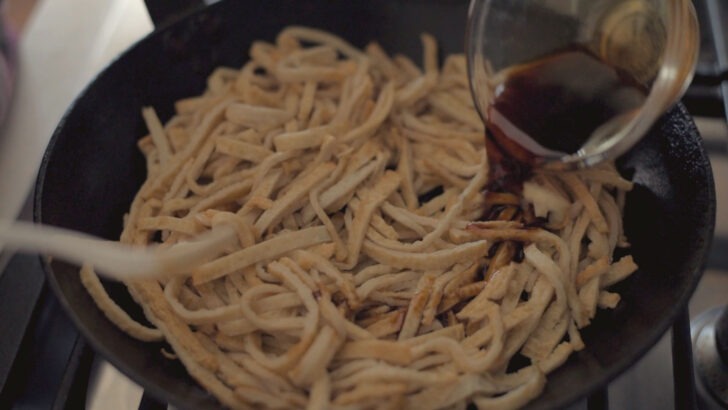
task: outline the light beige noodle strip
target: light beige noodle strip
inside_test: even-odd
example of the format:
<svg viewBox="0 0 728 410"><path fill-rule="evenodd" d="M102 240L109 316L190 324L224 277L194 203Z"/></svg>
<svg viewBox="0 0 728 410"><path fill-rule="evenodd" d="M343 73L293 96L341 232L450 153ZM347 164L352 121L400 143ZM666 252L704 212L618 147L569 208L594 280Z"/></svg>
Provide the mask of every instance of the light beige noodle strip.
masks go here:
<svg viewBox="0 0 728 410"><path fill-rule="evenodd" d="M294 250L325 242L331 240L325 227L319 226L279 235L273 238L207 263L195 269L192 275L193 283L197 285L213 280L261 261L268 260Z"/></svg>

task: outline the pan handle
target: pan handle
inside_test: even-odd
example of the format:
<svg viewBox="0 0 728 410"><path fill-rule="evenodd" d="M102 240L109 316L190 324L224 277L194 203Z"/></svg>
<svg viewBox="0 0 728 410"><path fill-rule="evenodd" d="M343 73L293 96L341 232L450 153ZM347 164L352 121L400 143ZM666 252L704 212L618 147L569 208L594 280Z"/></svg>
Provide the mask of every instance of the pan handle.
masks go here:
<svg viewBox="0 0 728 410"><path fill-rule="evenodd" d="M160 28L172 22L197 10L205 7L206 2L202 0L144 0L147 10L156 29Z"/></svg>

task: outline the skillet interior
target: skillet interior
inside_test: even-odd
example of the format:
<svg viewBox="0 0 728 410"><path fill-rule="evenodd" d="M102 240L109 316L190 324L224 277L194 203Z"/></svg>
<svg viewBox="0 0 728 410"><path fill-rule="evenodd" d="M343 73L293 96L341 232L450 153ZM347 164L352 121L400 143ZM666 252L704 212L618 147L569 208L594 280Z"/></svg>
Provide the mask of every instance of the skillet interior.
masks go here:
<svg viewBox="0 0 728 410"><path fill-rule="evenodd" d="M402 52L420 61L419 33L426 30L438 37L443 53L462 52L466 4L461 1L397 1L337 2L308 0L285 2L225 1L156 32L140 42L98 76L73 105L54 134L44 160L36 190L35 219L40 222L79 230L116 240L121 230L122 217L145 176L144 161L134 142L146 132L139 112L142 106L154 105L163 121L172 115L174 100L202 92L206 77L218 64L239 67L246 59L250 41L257 39L273 40L276 33L287 24L302 24L331 30L359 47L376 38L389 52ZM624 298L616 310L599 313L592 326L583 332L587 347L550 376L544 395L527 407L535 409L560 407L606 383L639 358L667 330L679 309L683 307L697 284L714 225L715 197L710 165L692 121L683 107L677 107L662 119L649 136L619 162L622 170L633 174L637 187L628 197L625 219L626 228L640 271L617 288ZM168 361L159 354L160 344L143 344L124 335L102 315L80 284L75 267L57 261L46 267L51 286L78 327L93 346L121 370L159 398L181 408L218 408L217 402L195 384L177 362ZM113 283L109 288L127 310L139 312L122 287Z"/></svg>

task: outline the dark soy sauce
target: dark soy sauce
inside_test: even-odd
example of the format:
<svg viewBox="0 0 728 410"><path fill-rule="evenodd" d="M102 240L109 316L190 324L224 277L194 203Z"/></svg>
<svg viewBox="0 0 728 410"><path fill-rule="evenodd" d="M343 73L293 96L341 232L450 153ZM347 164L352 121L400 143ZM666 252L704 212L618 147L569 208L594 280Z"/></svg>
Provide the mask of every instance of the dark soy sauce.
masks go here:
<svg viewBox="0 0 728 410"><path fill-rule="evenodd" d="M575 153L582 148L594 131L615 117L634 113L644 104L648 90L628 73L603 61L584 46L574 45L529 63L514 68L507 74L503 83L495 88L495 98L487 108L486 141L489 156L490 174L489 190L515 192L519 191L522 182L530 176L531 168L549 153L561 155Z"/></svg>

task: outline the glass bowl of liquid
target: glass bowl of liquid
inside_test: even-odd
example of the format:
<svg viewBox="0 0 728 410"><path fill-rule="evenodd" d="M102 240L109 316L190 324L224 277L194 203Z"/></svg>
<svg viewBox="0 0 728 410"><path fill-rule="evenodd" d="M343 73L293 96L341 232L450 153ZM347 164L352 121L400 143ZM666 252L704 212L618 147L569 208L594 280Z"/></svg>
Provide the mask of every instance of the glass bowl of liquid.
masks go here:
<svg viewBox="0 0 728 410"><path fill-rule="evenodd" d="M466 50L471 88L476 106L485 123L489 156L503 158L521 166L560 170L591 166L606 159L614 159L629 149L646 133L656 120L682 96L693 76L699 49L699 30L694 8L690 0L473 0L470 5L466 38Z"/></svg>

